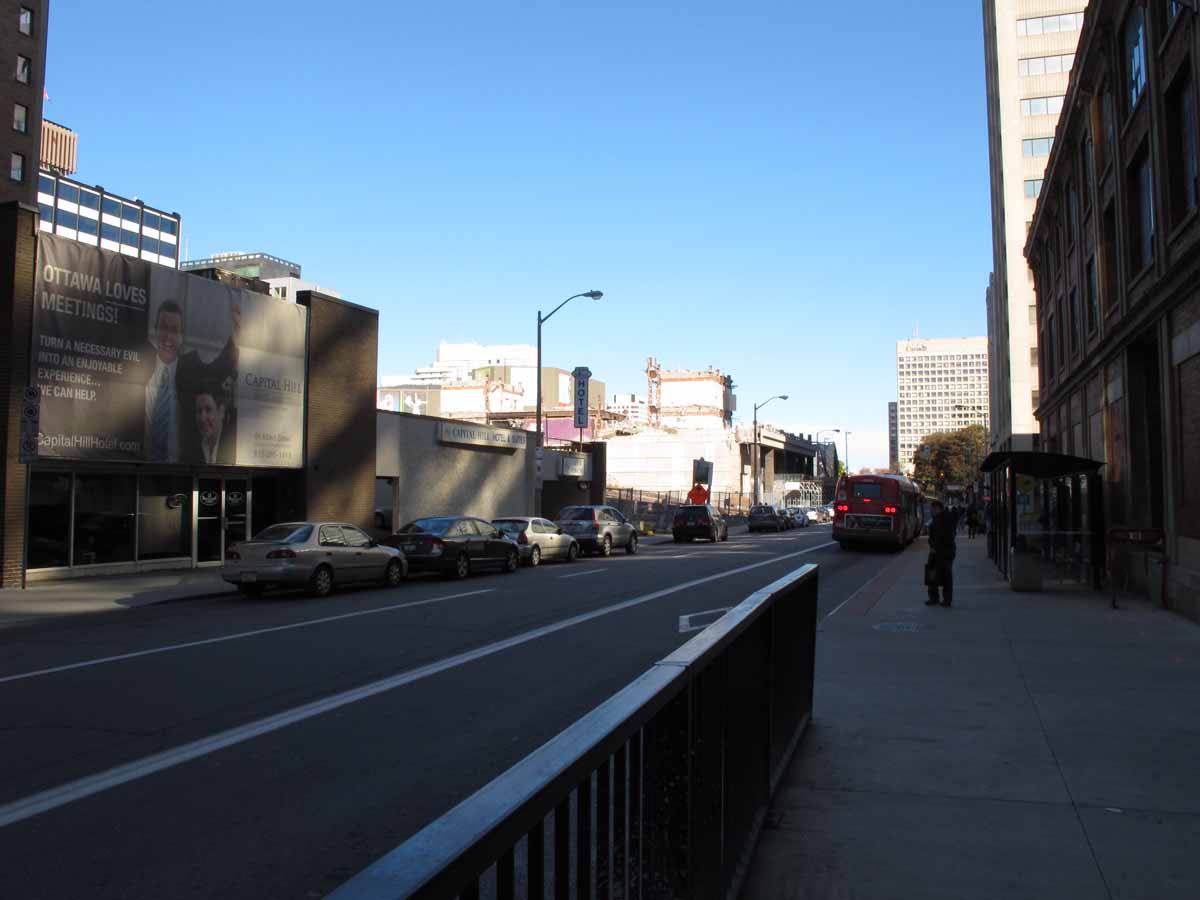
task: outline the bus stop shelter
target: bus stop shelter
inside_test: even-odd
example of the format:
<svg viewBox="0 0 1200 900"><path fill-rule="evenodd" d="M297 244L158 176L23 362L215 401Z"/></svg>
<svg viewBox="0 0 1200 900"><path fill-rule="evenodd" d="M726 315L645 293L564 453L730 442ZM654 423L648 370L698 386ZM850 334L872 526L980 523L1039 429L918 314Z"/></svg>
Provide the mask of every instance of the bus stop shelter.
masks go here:
<svg viewBox="0 0 1200 900"><path fill-rule="evenodd" d="M1070 455L1032 451L998 451L986 457L979 470L990 477L992 501L988 531L988 553L1015 590L1038 590L1048 575L1063 583L1071 582L1099 588L1102 582L1105 560L1103 487L1099 473L1104 462Z"/></svg>

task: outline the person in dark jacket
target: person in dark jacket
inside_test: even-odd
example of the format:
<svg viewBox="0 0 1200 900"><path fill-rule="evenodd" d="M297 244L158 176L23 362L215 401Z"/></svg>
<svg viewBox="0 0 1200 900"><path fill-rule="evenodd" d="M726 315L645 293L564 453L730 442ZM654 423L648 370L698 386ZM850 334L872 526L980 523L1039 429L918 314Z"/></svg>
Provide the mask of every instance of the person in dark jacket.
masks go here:
<svg viewBox="0 0 1200 900"><path fill-rule="evenodd" d="M932 503L932 519L928 528L929 552L927 568L934 575L934 583L928 586L928 598L925 605L937 605L939 601L939 586L941 590L941 606L950 607L953 601L953 562L956 555L956 532L962 510L948 510L940 500L935 499Z"/></svg>

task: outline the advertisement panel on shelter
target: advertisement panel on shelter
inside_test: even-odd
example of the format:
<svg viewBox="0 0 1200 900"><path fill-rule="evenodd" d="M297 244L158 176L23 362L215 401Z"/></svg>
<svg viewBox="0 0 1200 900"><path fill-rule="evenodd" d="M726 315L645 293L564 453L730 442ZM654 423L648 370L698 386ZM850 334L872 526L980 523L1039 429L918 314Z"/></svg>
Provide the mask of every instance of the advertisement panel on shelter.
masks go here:
<svg viewBox="0 0 1200 900"><path fill-rule="evenodd" d="M302 468L307 308L76 242L44 235L39 242L31 381L40 392L39 458L155 463Z"/></svg>

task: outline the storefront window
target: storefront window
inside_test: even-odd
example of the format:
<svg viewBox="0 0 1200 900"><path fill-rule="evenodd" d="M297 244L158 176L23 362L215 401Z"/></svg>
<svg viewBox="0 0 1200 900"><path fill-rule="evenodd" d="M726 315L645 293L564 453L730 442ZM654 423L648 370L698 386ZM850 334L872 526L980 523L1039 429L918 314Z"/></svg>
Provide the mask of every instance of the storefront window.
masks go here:
<svg viewBox="0 0 1200 900"><path fill-rule="evenodd" d="M69 550L70 498L71 476L66 473L36 472L31 474L28 520L28 566L32 569L54 567L64 567L69 565Z"/></svg>
<svg viewBox="0 0 1200 900"><path fill-rule="evenodd" d="M188 476L155 475L141 477L139 504L138 560L148 560L191 556L192 512L192 479Z"/></svg>
<svg viewBox="0 0 1200 900"><path fill-rule="evenodd" d="M134 556L136 477L131 475L103 474L77 474L76 479L73 564L77 566L132 561Z"/></svg>

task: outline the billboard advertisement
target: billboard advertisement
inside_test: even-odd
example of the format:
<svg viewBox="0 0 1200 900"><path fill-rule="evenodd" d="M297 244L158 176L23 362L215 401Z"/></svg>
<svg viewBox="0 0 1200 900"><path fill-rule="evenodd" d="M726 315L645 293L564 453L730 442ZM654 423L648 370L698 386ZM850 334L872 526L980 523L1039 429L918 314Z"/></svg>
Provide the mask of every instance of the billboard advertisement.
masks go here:
<svg viewBox="0 0 1200 900"><path fill-rule="evenodd" d="M39 457L95 461L302 468L307 308L69 240L41 235L36 283L31 383L40 392Z"/></svg>

